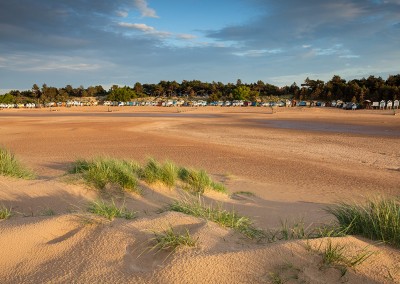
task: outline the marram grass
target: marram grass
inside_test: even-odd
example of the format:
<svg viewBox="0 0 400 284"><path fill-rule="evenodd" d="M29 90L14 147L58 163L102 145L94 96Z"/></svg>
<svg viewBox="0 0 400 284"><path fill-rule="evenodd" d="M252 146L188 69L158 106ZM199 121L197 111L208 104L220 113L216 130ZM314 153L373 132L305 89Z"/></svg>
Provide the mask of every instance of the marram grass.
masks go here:
<svg viewBox="0 0 400 284"><path fill-rule="evenodd" d="M137 174L139 167L136 163L129 162L124 160L120 160L108 158L103 158L99 157L92 160L78 160L74 163L70 173L77 174L81 174L82 178L89 184L100 190L103 190L107 184L118 185L122 190L140 193L140 191L138 187Z"/></svg>
<svg viewBox="0 0 400 284"><path fill-rule="evenodd" d="M89 205L88 210L89 212L106 218L111 221L115 218L119 218L132 219L135 217L135 212L127 210L125 207L118 207L114 202L108 203L103 200L100 200L96 201L92 201Z"/></svg>
<svg viewBox="0 0 400 284"><path fill-rule="evenodd" d="M188 229L186 229L184 234L174 231L173 227L169 227L169 228L161 232L154 232L154 238L151 240L155 243L149 250L150 251L170 250L174 251L181 246L194 247L197 243L197 239L193 238L190 234Z"/></svg>
<svg viewBox="0 0 400 284"><path fill-rule="evenodd" d="M0 148L0 175L13 177L17 178L28 179L32 179L35 177L34 173L21 164L16 158L13 153L12 154L9 150L2 148Z"/></svg>
<svg viewBox="0 0 400 284"><path fill-rule="evenodd" d="M279 228L268 230L266 233L266 238L268 242L274 242L284 240L307 239L312 239L330 237L342 237L347 234L348 228L346 227L344 228L336 224L332 225L328 225L314 226L311 224L307 226L305 224L302 220L295 222L288 222L288 220L281 220L281 224Z"/></svg>
<svg viewBox="0 0 400 284"><path fill-rule="evenodd" d="M348 245L344 244L332 244L331 239L327 239L327 243L325 245L323 249L321 249L322 243L320 245L317 251L321 254L324 267L325 266L332 267L336 267L341 271L343 277L347 272L347 268L354 268L362 263L372 256L374 252L367 250L368 246L356 252L350 254Z"/></svg>
<svg viewBox="0 0 400 284"><path fill-rule="evenodd" d="M207 173L206 171L202 170L189 169L181 167L178 173L179 179L186 184L185 186L189 191L200 194L203 194L207 189L223 193L226 193L227 191L226 187L221 183L214 182Z"/></svg>
<svg viewBox="0 0 400 284"><path fill-rule="evenodd" d="M173 211L179 212L197 217L203 218L207 220L212 221L224 227L231 228L242 233L247 237L251 239L260 239L265 237L264 231L253 226L252 221L247 217L241 216L233 210L232 211L228 211L224 209L219 206L205 205L203 201L199 198L198 200L196 199L176 201L168 207Z"/></svg>
<svg viewBox="0 0 400 284"><path fill-rule="evenodd" d="M348 234L360 235L374 240L378 240L400 247L400 200L393 198L377 198L360 205L358 204L341 203L330 207L326 210L335 216L342 227L346 227Z"/></svg>
<svg viewBox="0 0 400 284"><path fill-rule="evenodd" d="M0 220L3 219L3 220L6 219L10 218L12 215L12 209L10 208L8 208L3 205L1 205L0 208Z"/></svg>
<svg viewBox="0 0 400 284"><path fill-rule="evenodd" d="M170 161L166 161L162 163L150 158L142 168L138 163L115 159L98 157L92 160L78 160L74 162L69 173L74 174L80 174L85 181L90 185L98 189L103 190L107 184L112 184L120 186L123 190L139 192L138 183L138 179L142 180L150 185L158 182L170 188L182 186L186 190L192 193L203 194L205 190L211 190L219 192L226 193L227 189L223 184L213 181L207 173L203 170L188 169L184 167L180 167Z"/></svg>
<svg viewBox="0 0 400 284"><path fill-rule="evenodd" d="M155 159L149 159L147 163L140 171L140 178L147 182L148 184L152 184L156 182L160 182L165 185L171 188L175 186L178 176L178 168L173 162L167 161L162 164L158 163Z"/></svg>

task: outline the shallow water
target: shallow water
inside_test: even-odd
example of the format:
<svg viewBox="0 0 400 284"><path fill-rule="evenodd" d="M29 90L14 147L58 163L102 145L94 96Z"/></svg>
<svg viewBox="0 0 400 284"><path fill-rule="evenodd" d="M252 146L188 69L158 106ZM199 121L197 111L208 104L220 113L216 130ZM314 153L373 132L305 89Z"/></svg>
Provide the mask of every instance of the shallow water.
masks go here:
<svg viewBox="0 0 400 284"><path fill-rule="evenodd" d="M307 131L330 132L336 133L355 134L373 136L387 136L400 137L400 130L394 128L383 126L370 126L349 124L339 123L333 123L313 121L303 121L281 120L270 120L266 121L263 121L262 124L267 127L277 128L284 129L303 130Z"/></svg>

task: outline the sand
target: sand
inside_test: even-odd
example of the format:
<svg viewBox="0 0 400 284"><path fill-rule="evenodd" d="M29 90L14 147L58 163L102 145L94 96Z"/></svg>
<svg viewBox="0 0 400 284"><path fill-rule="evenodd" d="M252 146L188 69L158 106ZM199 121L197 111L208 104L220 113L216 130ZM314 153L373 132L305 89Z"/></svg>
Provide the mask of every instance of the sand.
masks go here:
<svg viewBox="0 0 400 284"><path fill-rule="evenodd" d="M94 107L0 111L0 145L13 151L22 162L32 168L38 175L38 179L27 181L0 176L0 204L12 208L15 213L10 219L0 221L0 278L2 283L274 283L274 276L292 283L400 283L400 253L396 249L355 236L332 239L332 242L348 246L349 253L356 253L366 247L375 253L365 262L341 276L341 269L323 266L320 250L328 243L329 239L282 241L270 244L248 240L239 233L200 219L173 212L159 212L165 205L180 197L179 192L159 186L150 187L142 182L143 196L128 194L114 198L138 214L134 220L115 219L111 222L86 213L87 202L99 198L95 191L78 182L72 182L64 175L70 163L79 158L89 158L101 155L145 162L149 156L161 160L169 159L180 165L205 169L216 180L225 184L230 192L249 191L255 195L233 199L226 195L208 192L205 199L216 201L252 219L256 226L266 230L278 227L282 220L293 222L303 220L306 225L333 222L333 218L323 210L328 206L342 200L358 202L379 195L400 196L400 116L390 111L347 111L335 109L301 108L277 108L272 114L270 108L225 108L217 107L195 108L129 107ZM170 226L179 231L187 228L199 242L195 249L184 248L173 252L147 252L154 231L166 229ZM49 209L56 214L49 216Z"/></svg>

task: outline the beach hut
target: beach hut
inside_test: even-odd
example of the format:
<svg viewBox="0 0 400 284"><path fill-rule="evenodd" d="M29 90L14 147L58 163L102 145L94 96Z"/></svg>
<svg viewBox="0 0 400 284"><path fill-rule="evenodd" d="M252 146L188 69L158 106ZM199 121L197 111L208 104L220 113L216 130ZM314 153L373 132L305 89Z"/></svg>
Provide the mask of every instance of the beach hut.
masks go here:
<svg viewBox="0 0 400 284"><path fill-rule="evenodd" d="M381 102L380 100L379 109L384 109L386 105L386 103L383 99Z"/></svg>
<svg viewBox="0 0 400 284"><path fill-rule="evenodd" d="M369 100L364 100L362 104L363 106L363 108L367 109L371 109L372 102Z"/></svg>
<svg viewBox="0 0 400 284"><path fill-rule="evenodd" d="M399 100L395 100L393 104L393 108L396 109L400 108L399 107Z"/></svg>
<svg viewBox="0 0 400 284"><path fill-rule="evenodd" d="M387 103L386 107L388 108L386 109L392 109L393 103L390 99Z"/></svg>

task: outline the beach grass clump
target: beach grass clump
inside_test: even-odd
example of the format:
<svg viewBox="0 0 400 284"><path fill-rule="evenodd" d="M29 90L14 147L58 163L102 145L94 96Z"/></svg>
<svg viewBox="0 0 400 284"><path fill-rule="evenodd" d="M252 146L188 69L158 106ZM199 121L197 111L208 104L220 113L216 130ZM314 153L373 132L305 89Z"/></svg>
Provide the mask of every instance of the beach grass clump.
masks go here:
<svg viewBox="0 0 400 284"><path fill-rule="evenodd" d="M140 173L140 177L149 184L152 184L160 180L161 176L161 166L157 161L153 159L149 159L146 165L142 168Z"/></svg>
<svg viewBox="0 0 400 284"><path fill-rule="evenodd" d="M252 221L247 217L241 216L233 210L232 211L228 211L222 208L221 206L205 205L201 198L197 199L176 201L169 206L169 209L173 211L179 212L208 220L216 223L224 227L231 228L242 233L247 237L251 239L260 239L265 236L264 231L253 226Z"/></svg>
<svg viewBox="0 0 400 284"><path fill-rule="evenodd" d="M12 215L12 209L10 208L8 208L3 205L1 206L0 207L0 219L2 219L2 220L10 218Z"/></svg>
<svg viewBox="0 0 400 284"><path fill-rule="evenodd" d="M161 167L161 182L165 185L171 188L175 185L178 178L178 167L173 163L169 161L167 161L163 163Z"/></svg>
<svg viewBox="0 0 400 284"><path fill-rule="evenodd" d="M81 174L82 178L89 184L102 191L106 186L108 184L116 185L127 191L131 191L141 193L138 187L137 174L139 167L136 163L127 161L101 157L90 160L78 160L74 163L70 173L77 174Z"/></svg>
<svg viewBox="0 0 400 284"><path fill-rule="evenodd" d="M187 188L191 191L195 192L196 193L203 194L205 190L205 189L209 188L212 182L211 178L208 175L204 170L199 170L189 169L182 167L179 170L179 176L180 180L187 184Z"/></svg>
<svg viewBox="0 0 400 284"><path fill-rule="evenodd" d="M140 171L140 176L143 180L149 184L152 184L156 182L160 182L165 185L171 188L175 186L178 176L178 168L173 162L167 161L162 164L153 159L149 159L147 163Z"/></svg>
<svg viewBox="0 0 400 284"><path fill-rule="evenodd" d="M227 189L224 184L212 181L210 185L210 188L215 191L218 192L223 193L227 193Z"/></svg>
<svg viewBox="0 0 400 284"><path fill-rule="evenodd" d="M143 167L137 163L123 160L99 157L92 160L79 159L74 162L69 172L71 174L79 174L90 185L98 189L103 190L107 184L112 184L120 186L123 190L139 192L138 185L138 179L142 180L150 185L158 182L170 188L182 185L183 188L191 192L199 194L203 194L206 189L213 190L219 192L226 193L227 189L223 184L213 181L204 170L197 170L180 167L168 160L161 163L151 157Z"/></svg>
<svg viewBox="0 0 400 284"><path fill-rule="evenodd" d="M20 163L12 152L4 148L0 148L0 175L13 177L18 178L27 179L31 179L35 178L35 174L27 168Z"/></svg>
<svg viewBox="0 0 400 284"><path fill-rule="evenodd" d="M153 159L149 159L145 166L139 171L140 178L149 184L159 182L171 188L177 185L179 179L183 184L183 188L191 192L199 194L203 194L206 189L214 190L214 191L226 193L227 191L226 187L220 183L214 182L204 170L196 170L183 167L179 167L171 161L165 161L164 163L160 163Z"/></svg>
<svg viewBox="0 0 400 284"><path fill-rule="evenodd" d="M360 235L375 240L379 240L396 246L400 246L400 200L393 198L377 198L360 205L356 204L342 203L327 208L327 211L335 216L342 227L348 227L347 231L349 234Z"/></svg>
<svg viewBox="0 0 400 284"><path fill-rule="evenodd" d="M91 213L104 217L111 221L115 218L119 218L132 219L135 217L135 212L127 210L124 206L120 207L117 206L114 202L108 203L103 200L99 200L97 201L93 201L89 203L88 211Z"/></svg>
<svg viewBox="0 0 400 284"><path fill-rule="evenodd" d="M171 226L169 228L161 232L154 232L154 237L152 240L155 244L148 250L152 251L171 250L173 251L182 246L195 247L197 243L198 239L193 238L190 234L188 229L185 229L185 232L183 234L175 231Z"/></svg>

